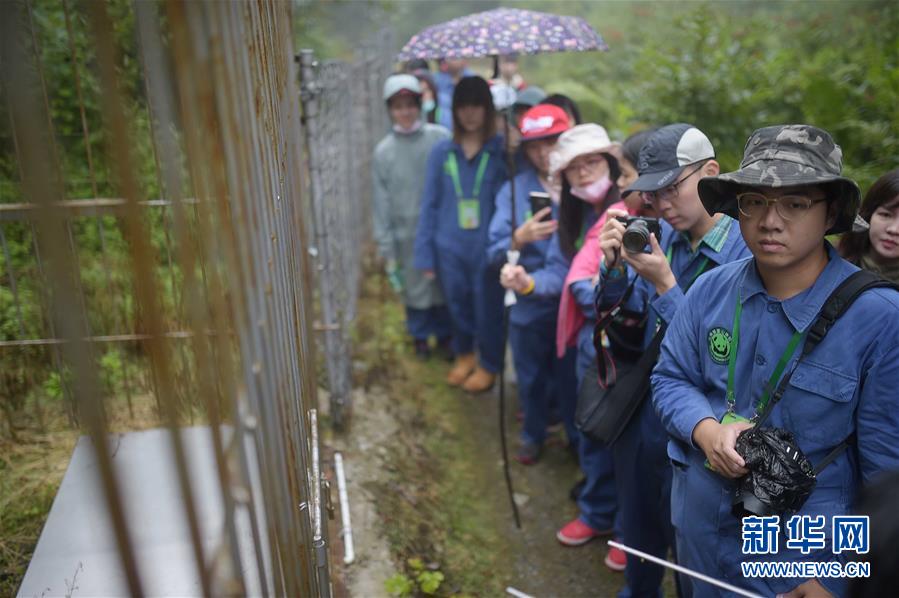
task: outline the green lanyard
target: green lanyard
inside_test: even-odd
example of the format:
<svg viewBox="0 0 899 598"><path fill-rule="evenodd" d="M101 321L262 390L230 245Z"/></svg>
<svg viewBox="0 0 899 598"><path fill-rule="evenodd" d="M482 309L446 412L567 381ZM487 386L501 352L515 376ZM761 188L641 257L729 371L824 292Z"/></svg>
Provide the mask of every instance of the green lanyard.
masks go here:
<svg viewBox="0 0 899 598"><path fill-rule="evenodd" d="M734 387L735 365L739 342L739 332L742 309L742 301L738 293L734 314L732 330L732 335L728 360L728 376L726 396L727 410L730 414L735 414L735 405L736 401ZM770 399L770 391L779 380L796 349L803 335L803 331L796 331L792 336L787 346L778 362L756 407L756 417L763 413Z"/></svg>
<svg viewBox="0 0 899 598"><path fill-rule="evenodd" d="M451 151L448 155L445 164L446 171L452 179L457 198L459 200L464 199L460 178L458 164L455 153ZM479 197L482 182L486 168L490 158L490 154L483 150L476 174L471 198L475 199Z"/></svg>

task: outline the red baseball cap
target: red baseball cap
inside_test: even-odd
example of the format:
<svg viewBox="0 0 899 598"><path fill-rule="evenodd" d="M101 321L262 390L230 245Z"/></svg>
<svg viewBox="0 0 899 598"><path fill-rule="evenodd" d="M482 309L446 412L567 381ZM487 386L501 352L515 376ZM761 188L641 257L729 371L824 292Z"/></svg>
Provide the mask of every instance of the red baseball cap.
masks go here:
<svg viewBox="0 0 899 598"><path fill-rule="evenodd" d="M559 135L570 128L569 118L566 112L558 106L538 104L525 112L520 119L519 126L522 141L530 141Z"/></svg>

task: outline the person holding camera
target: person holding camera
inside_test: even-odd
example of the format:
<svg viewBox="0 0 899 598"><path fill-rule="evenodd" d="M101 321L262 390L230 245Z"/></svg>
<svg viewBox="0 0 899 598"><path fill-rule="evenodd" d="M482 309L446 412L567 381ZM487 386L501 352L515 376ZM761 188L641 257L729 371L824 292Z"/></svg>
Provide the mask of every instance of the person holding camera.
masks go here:
<svg viewBox="0 0 899 598"><path fill-rule="evenodd" d="M609 331L610 353L614 360L605 376L599 373L597 358L597 350L594 344L594 329L597 322L594 301L594 289L598 278L602 252L599 247L599 233L606 220L601 217L586 234L584 243L573 260L565 281L560 302L556 339L557 355L562 356L572 345L577 347L578 360L582 365L576 413L585 413L595 401L603 400L613 378L624 374L630 366L631 359L636 357L611 344L613 333ZM569 495L579 506L581 515L588 521L595 519L590 513L604 513L604 505L611 502L605 497L614 490L611 452L602 444L581 432L578 443L579 464L584 476L571 490ZM636 168L640 149L655 129L638 132L628 137L614 153L621 171L616 183L619 189L627 188L639 177ZM613 205L609 209L623 209L632 215L654 216L655 212L638 194L632 193L620 203ZM625 570L626 554L618 548L610 547L604 559L604 564L617 573ZM558 532L560 541L579 536L570 526L581 527L580 516ZM624 334L631 343L628 348L639 349L642 345L642 336L632 339L640 332L633 324L634 334ZM631 324L627 313L620 313L624 327Z"/></svg>
<svg viewBox="0 0 899 598"><path fill-rule="evenodd" d="M556 106L536 105L523 115L519 124L523 151L529 166L501 188L496 198L496 209L489 228L487 255L490 262L499 266L505 263L507 250L511 248L520 252L519 264L531 272L544 267L551 237L558 227L558 201L551 199L549 176L549 157L560 135L569 129L569 120L564 110ZM524 415L520 444L515 459L528 466L537 462L545 439L552 396L573 393L575 387L574 354L556 360L553 349L558 302L556 297L530 294L519 297L509 314L509 339L517 377L519 397ZM511 189L513 181L515 188L515 226L512 221Z"/></svg>
<svg viewBox="0 0 899 598"><path fill-rule="evenodd" d="M383 95L393 125L391 130L375 147L372 164L374 237L379 253L385 262L388 279L394 291L402 295L406 310L406 327L413 340L416 355L426 359L430 354L428 340L431 335L436 337L439 349L448 354L450 350L451 330L450 317L439 286L435 280L427 278L413 267L413 250L421 196L424 185L426 158L434 144L449 137L448 131L442 126L422 122L422 88L415 76L407 74L396 74L386 78Z"/></svg>
<svg viewBox="0 0 899 598"><path fill-rule="evenodd" d="M634 313L645 313L646 318L640 367L635 367L616 382L616 393L631 386L646 388L661 338L667 325L681 308L687 289L704 273L720 265L746 257L748 252L734 220L727 215L707 213L698 195L697 186L700 178L717 174L719 170L713 147L706 135L692 125L680 123L661 127L648 139L640 152L638 163L639 178L624 192L638 192L663 218L664 222L644 217L630 217L624 212L611 213L599 235L603 261L597 292L597 305L601 311L620 306ZM667 433L642 389L627 398L635 402L634 412L613 444L614 465L624 544L665 559L669 549L674 549L674 535L670 515L671 470L666 453ZM659 566L628 555L626 570L627 589L622 593L631 596L656 596L659 592L664 570Z"/></svg>
<svg viewBox="0 0 899 598"><path fill-rule="evenodd" d="M550 157L550 174L561 179L561 196L559 208L559 226L549 245L545 267L530 271L525 266L507 264L502 270L500 283L522 295L533 295L558 299L573 258L583 245L587 233L599 219L604 218L610 206L622 207L616 182L621 172L615 155L618 151L617 145L611 142L604 128L596 124L588 123L575 126L561 135ZM617 509L614 484L611 472L611 458L606 454L601 454L591 463L580 462L582 468L591 467L591 485L582 489L578 497L579 515L560 529L556 538L567 546L580 546L598 536L611 534ZM573 425L576 394L573 390L560 397L565 400L559 407L574 449L579 447L579 435ZM576 365L577 381L579 386L589 360L578 352Z"/></svg>
<svg viewBox="0 0 899 598"><path fill-rule="evenodd" d="M502 334L503 292L497 280L499 271L486 262L487 230L494 211L496 194L507 178L503 140L496 132L495 108L489 86L482 77L462 77L455 87L452 106L453 138L437 142L428 157L414 252L414 266L423 272L425 277L438 278L445 296L453 325L452 350L455 356L454 364L447 376L447 383L473 393L491 389L503 358Z"/></svg>
<svg viewBox="0 0 899 598"><path fill-rule="evenodd" d="M847 553L833 554L832 517L848 514L862 484L899 466L899 291L874 287L846 298L844 282L865 278L858 268L841 258L824 237L850 231L856 218L860 195L857 184L841 175L842 153L827 131L808 125L781 125L758 129L748 138L739 171L701 179L698 192L709 214L720 212L739 219L739 227L753 257L715 269L698 281L673 320L661 348L661 356L652 378L653 403L671 438L668 448L674 471L671 507L680 563L689 568L764 595L795 597L845 596L845 578L742 578L742 561L843 561ZM780 549L770 554L743 554L742 517L749 513L780 516ZM786 544L797 535L787 523L793 514L820 517L819 543L802 550ZM763 461L803 465L799 478L786 478ZM693 580L694 596L718 596L717 588ZM890 284L872 275L875 284Z"/></svg>

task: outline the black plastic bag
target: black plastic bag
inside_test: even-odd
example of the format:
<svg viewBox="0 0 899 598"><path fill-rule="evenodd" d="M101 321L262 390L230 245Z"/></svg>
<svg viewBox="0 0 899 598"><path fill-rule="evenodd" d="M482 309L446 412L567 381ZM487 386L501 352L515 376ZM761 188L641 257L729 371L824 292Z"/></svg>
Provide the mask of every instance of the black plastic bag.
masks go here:
<svg viewBox="0 0 899 598"><path fill-rule="evenodd" d="M762 516L782 513L788 511L798 511L809 497L816 484L816 474L809 460L799 448L792 433L784 429L769 427L744 430L737 439L735 449L744 459L749 473L738 480L733 503L733 511L736 516L755 515Z"/></svg>

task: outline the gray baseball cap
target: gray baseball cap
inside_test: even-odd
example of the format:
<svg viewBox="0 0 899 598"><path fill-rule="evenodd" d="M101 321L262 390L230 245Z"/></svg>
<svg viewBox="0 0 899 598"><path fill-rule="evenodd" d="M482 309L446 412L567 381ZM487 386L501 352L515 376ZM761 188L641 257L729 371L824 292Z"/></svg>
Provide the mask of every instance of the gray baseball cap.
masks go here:
<svg viewBox="0 0 899 598"><path fill-rule="evenodd" d="M798 124L771 126L756 130L748 139L744 149L744 154L739 170L701 179L698 188L700 197L707 211L711 214L721 212L735 218L739 217L736 195L744 186L773 188L802 185L825 185L834 189L841 207L834 225L826 234L842 233L853 229L860 203L860 189L854 181L841 175L842 167L842 151L827 131L810 125Z"/></svg>
<svg viewBox="0 0 899 598"><path fill-rule="evenodd" d="M636 191L657 191L674 183L682 171L689 165L715 157L714 148L706 135L691 124L679 123L661 127L649 137L639 153L637 168L639 175L638 179L625 190L624 195Z"/></svg>

